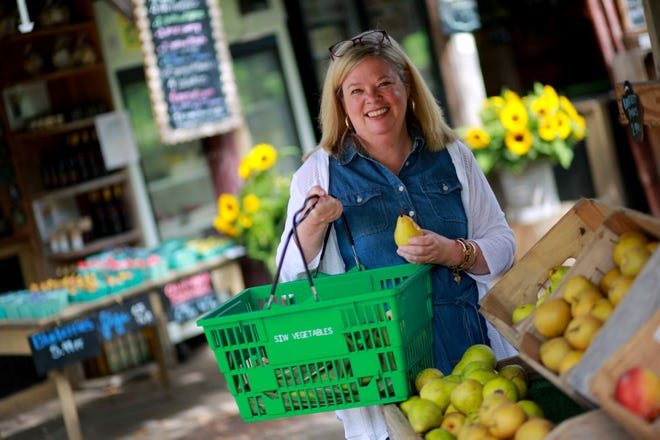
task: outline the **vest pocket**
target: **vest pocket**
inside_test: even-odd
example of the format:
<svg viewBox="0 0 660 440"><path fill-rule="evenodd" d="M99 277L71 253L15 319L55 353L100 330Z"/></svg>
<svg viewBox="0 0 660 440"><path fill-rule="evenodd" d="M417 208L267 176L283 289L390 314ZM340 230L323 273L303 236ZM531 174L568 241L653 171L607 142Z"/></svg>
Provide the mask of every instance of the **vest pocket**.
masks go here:
<svg viewBox="0 0 660 440"><path fill-rule="evenodd" d="M444 179L428 181L421 184L422 191L437 218L441 220L454 222L459 221L463 221L464 217L461 196L462 186L457 178L446 178Z"/></svg>
<svg viewBox="0 0 660 440"><path fill-rule="evenodd" d="M334 194L341 202L343 206L345 215L353 238L357 240L359 237L377 233L384 231L388 226L388 219L383 198L382 190L374 188L360 191L354 191L345 193L338 195ZM396 217L398 213L392 215Z"/></svg>

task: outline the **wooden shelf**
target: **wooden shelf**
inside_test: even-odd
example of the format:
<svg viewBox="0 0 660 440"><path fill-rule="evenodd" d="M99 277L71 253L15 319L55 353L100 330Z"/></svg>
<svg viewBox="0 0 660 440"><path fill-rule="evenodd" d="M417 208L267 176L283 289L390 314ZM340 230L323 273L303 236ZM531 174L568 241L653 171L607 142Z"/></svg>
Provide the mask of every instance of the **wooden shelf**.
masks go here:
<svg viewBox="0 0 660 440"><path fill-rule="evenodd" d="M90 20L81 22L45 28L39 28L31 32L24 34L17 34L11 35L2 40L3 43L10 44L23 44L32 42L38 39L50 38L62 35L66 35L78 33L84 33L95 32L95 23Z"/></svg>
<svg viewBox="0 0 660 440"><path fill-rule="evenodd" d="M66 133L72 131L87 128L93 126L95 121L95 117L90 117L72 121L56 126L47 129L28 131L15 132L9 135L13 138L12 139L19 142L33 140L44 137L48 137Z"/></svg>
<svg viewBox="0 0 660 440"><path fill-rule="evenodd" d="M46 192L33 197L34 202L38 203L50 200L60 199L73 197L79 194L83 194L94 190L127 180L127 174L125 170L121 170L108 175L71 186Z"/></svg>
<svg viewBox="0 0 660 440"><path fill-rule="evenodd" d="M77 76L83 76L93 72L101 73L105 73L105 64L100 62L93 64L60 70L18 80L9 81L5 86L5 88L10 88L15 86L33 83L42 81L47 82L63 79L69 80Z"/></svg>
<svg viewBox="0 0 660 440"><path fill-rule="evenodd" d="M118 246L139 241L142 233L136 229L126 232L97 240L86 244L82 249L65 252L56 253L48 252L47 257L54 261L61 261L61 262L81 259L89 255L96 253Z"/></svg>

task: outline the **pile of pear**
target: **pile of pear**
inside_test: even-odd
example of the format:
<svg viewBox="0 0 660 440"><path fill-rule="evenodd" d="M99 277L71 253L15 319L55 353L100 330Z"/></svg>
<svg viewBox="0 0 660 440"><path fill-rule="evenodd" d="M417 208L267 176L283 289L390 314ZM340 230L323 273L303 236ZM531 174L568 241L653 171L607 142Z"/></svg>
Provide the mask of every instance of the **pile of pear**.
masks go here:
<svg viewBox="0 0 660 440"><path fill-rule="evenodd" d="M564 375L576 365L617 306L627 294L636 277L657 248L658 242L641 233L630 231L622 234L612 248L613 267L600 277L595 273L592 278L582 275L571 275L565 280L561 289L561 295L542 300L540 304L536 305L533 320L534 329L544 338L540 344L538 356L542 365L555 374Z"/></svg>
<svg viewBox="0 0 660 440"><path fill-rule="evenodd" d="M521 364L509 363L498 368L495 355L489 346L482 344L476 344L469 347L449 375L443 374L440 370L433 368L425 368L415 377L415 386L417 393L398 405L414 431L427 440L511 439L518 440L534 440L543 438L554 428L554 424L544 417L543 408L528 397L529 380L526 370Z"/></svg>

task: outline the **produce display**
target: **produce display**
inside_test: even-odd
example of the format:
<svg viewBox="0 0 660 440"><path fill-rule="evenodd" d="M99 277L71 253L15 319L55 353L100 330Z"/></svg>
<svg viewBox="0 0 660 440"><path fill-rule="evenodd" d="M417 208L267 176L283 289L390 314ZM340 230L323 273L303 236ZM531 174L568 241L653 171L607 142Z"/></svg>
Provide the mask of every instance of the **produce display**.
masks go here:
<svg viewBox="0 0 660 440"><path fill-rule="evenodd" d="M42 318L58 314L71 303L88 301L92 301L107 295L116 294L150 280L157 280L167 275L169 271L189 267L201 261L221 254L233 245L232 241L218 237L208 237L202 239L180 240L169 241L155 248L131 247L118 248L90 256L78 262L75 273L57 278L52 278L36 283L31 283L27 289L0 295L0 319Z"/></svg>
<svg viewBox="0 0 660 440"><path fill-rule="evenodd" d="M446 375L434 368L425 368L415 378L416 393L398 406L409 422L413 430L423 436L425 440L448 439L541 439L553 429L554 423L545 418L543 409L538 403L530 399L528 394L529 382L526 370L521 364L511 363L498 367L494 352L488 345L476 344L467 349L450 374Z"/></svg>
<svg viewBox="0 0 660 440"><path fill-rule="evenodd" d="M534 308L532 317L534 330L543 338L539 348L538 358L544 367L556 374L561 375L566 373L579 362L584 352L590 345L615 308L625 296L637 276L658 246L658 241L639 232L629 231L622 234L612 248L612 258L615 265L598 279L595 274L592 280L584 275L561 275L563 269L557 268L550 269L549 273L553 284L548 288L551 292L562 282L561 296L542 295Z"/></svg>

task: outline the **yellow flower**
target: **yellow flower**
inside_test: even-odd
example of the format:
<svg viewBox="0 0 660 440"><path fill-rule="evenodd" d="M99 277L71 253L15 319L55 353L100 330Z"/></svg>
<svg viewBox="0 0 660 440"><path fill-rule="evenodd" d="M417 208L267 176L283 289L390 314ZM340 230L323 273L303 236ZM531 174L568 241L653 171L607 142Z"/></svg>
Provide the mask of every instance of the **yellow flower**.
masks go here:
<svg viewBox="0 0 660 440"><path fill-rule="evenodd" d="M581 116L580 115L576 115L575 117L570 119L574 122L574 128L573 132L575 137L578 141L583 139L585 135L586 131L586 123L585 119Z"/></svg>
<svg viewBox="0 0 660 440"><path fill-rule="evenodd" d="M244 215L240 214L242 215L239 215L238 220L239 224L245 229L249 229L253 225L253 221L251 217Z"/></svg>
<svg viewBox="0 0 660 440"><path fill-rule="evenodd" d="M218 200L218 207L219 215L224 221L228 222L232 222L236 220L238 216L239 212L239 206L238 199L233 195L224 193L220 196Z"/></svg>
<svg viewBox="0 0 660 440"><path fill-rule="evenodd" d="M506 105L500 115L500 120L502 124L508 131L519 132L526 129L529 118L527 111L520 100L508 100Z"/></svg>
<svg viewBox="0 0 660 440"><path fill-rule="evenodd" d="M229 222L225 220L222 217L218 216L214 218L213 225L219 232L231 237L238 237L238 229L233 222Z"/></svg>
<svg viewBox="0 0 660 440"><path fill-rule="evenodd" d="M239 177L240 177L244 180L248 179L252 171L248 157L244 157L239 165L238 171Z"/></svg>
<svg viewBox="0 0 660 440"><path fill-rule="evenodd" d="M538 129L539 137L543 140L549 142L555 139L556 135L556 128L555 119L552 117L545 117L540 120L540 123Z"/></svg>
<svg viewBox="0 0 660 440"><path fill-rule="evenodd" d="M503 95L504 99L505 100L507 104L511 102L520 102L521 100L519 95L515 92L511 90L506 90Z"/></svg>
<svg viewBox="0 0 660 440"><path fill-rule="evenodd" d="M533 137L529 130L522 130L524 131L514 132L510 131L506 134L504 139L506 147L510 151L514 154L520 156L525 155L530 149L532 145Z"/></svg>
<svg viewBox="0 0 660 440"><path fill-rule="evenodd" d="M543 89L543 98L547 101L549 110L553 112L557 110L559 106L559 97L556 91L553 87L549 85L545 85Z"/></svg>
<svg viewBox="0 0 660 440"><path fill-rule="evenodd" d="M556 131L558 136L563 140L567 139L571 132L571 126L570 119L566 113L559 111L555 117Z"/></svg>
<svg viewBox="0 0 660 440"><path fill-rule="evenodd" d="M533 100L531 104L531 110L535 113L541 118L552 117L556 109L553 108L551 103L549 99L543 96Z"/></svg>
<svg viewBox="0 0 660 440"><path fill-rule="evenodd" d="M270 168L275 162L277 158L277 151L272 145L268 144L257 144L253 149L248 157L251 168L262 171Z"/></svg>
<svg viewBox="0 0 660 440"><path fill-rule="evenodd" d="M473 127L468 130L465 136L465 141L468 146L473 149L481 149L487 147L490 142L490 137L484 129L476 127Z"/></svg>
<svg viewBox="0 0 660 440"><path fill-rule="evenodd" d="M569 99L564 96L560 96L559 99L560 108L565 112L566 112L571 119L575 119L579 117L580 117L577 111L574 106Z"/></svg>
<svg viewBox="0 0 660 440"><path fill-rule="evenodd" d="M484 107L494 110L497 114L499 114L506 104L504 99L500 96L494 96L486 99L484 103Z"/></svg>
<svg viewBox="0 0 660 440"><path fill-rule="evenodd" d="M247 213L255 213L259 209L260 203L260 198L253 193L250 193L244 196L242 200L242 204L244 208Z"/></svg>

